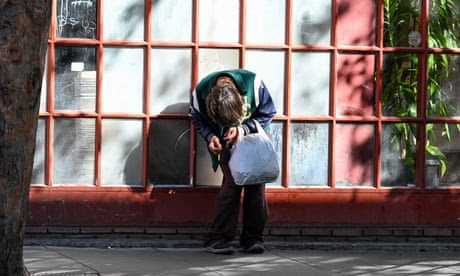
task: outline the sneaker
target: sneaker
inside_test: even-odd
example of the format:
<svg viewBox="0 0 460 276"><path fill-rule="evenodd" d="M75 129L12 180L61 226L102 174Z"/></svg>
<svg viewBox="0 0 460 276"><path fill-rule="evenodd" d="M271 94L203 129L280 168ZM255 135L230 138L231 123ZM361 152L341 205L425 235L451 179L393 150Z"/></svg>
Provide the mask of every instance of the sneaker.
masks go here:
<svg viewBox="0 0 460 276"><path fill-rule="evenodd" d="M250 241L243 247L242 252L246 253L259 254L264 252L265 250L264 246L263 246L262 242L255 240L251 241Z"/></svg>
<svg viewBox="0 0 460 276"><path fill-rule="evenodd" d="M217 241L213 243L206 247L206 251L207 251L214 254L220 254L229 255L234 253L234 248L225 241Z"/></svg>

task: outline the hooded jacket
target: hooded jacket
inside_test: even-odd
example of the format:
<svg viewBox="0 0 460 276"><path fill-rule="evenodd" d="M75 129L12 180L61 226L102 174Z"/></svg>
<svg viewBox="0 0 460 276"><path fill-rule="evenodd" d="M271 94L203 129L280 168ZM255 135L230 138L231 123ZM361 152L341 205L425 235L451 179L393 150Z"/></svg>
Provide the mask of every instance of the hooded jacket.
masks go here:
<svg viewBox="0 0 460 276"><path fill-rule="evenodd" d="M194 126L200 135L209 143L212 136L216 136L220 139L222 139L227 129L213 123L207 112L205 100L219 77L226 76L232 78L243 100L243 117L242 124L245 134L256 131L256 126L252 120L257 120L265 130L268 128L273 116L276 114L276 109L268 90L262 80L258 78L256 74L250 71L242 69L234 69L215 72L208 75L199 82L192 94L192 100L190 113ZM218 159L215 154L209 151L212 161L214 171L216 171L218 166Z"/></svg>

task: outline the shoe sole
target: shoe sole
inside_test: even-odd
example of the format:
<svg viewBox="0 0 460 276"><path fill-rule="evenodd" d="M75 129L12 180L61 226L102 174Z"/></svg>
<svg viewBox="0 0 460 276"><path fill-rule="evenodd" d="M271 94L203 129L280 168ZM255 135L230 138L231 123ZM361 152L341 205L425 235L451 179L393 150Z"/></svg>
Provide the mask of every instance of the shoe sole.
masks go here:
<svg viewBox="0 0 460 276"><path fill-rule="evenodd" d="M230 255L234 253L234 249L232 248L217 249L211 248L206 248L206 251L213 254Z"/></svg>
<svg viewBox="0 0 460 276"><path fill-rule="evenodd" d="M266 249L262 246L257 244L245 250L243 250L243 252L248 253L255 254L259 254L264 252L265 250Z"/></svg>

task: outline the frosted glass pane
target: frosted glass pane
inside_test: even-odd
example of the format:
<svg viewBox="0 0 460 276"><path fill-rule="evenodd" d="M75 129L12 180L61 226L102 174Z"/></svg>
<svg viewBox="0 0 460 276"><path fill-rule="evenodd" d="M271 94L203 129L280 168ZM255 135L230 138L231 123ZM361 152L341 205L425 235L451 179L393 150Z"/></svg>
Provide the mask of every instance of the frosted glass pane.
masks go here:
<svg viewBox="0 0 460 276"><path fill-rule="evenodd" d="M191 71L191 49L152 49L151 82L150 105L150 113L187 113L190 99ZM185 105L185 109L177 107Z"/></svg>
<svg viewBox="0 0 460 276"><path fill-rule="evenodd" d="M199 54L199 79L201 79L211 72L229 69L234 69L239 68L239 51L232 49L200 49Z"/></svg>
<svg viewBox="0 0 460 276"><path fill-rule="evenodd" d="M290 180L289 185L296 186L328 186L328 168L329 128L328 124L298 123L291 124L291 136L290 159Z"/></svg>
<svg viewBox="0 0 460 276"><path fill-rule="evenodd" d="M102 106L103 112L143 112L143 80L144 68L143 49L137 48L104 48L104 64Z"/></svg>
<svg viewBox="0 0 460 276"><path fill-rule="evenodd" d="M196 162L196 186L220 186L222 181L222 177L223 175L220 166L215 173L214 170L213 172L211 159L209 154L207 144L203 138L197 133L197 137Z"/></svg>
<svg viewBox="0 0 460 276"><path fill-rule="evenodd" d="M189 120L161 119L151 119L149 135L149 167L148 171L149 175L149 183L156 185L190 185L189 175L190 147L190 135Z"/></svg>
<svg viewBox="0 0 460 276"><path fill-rule="evenodd" d="M70 110L95 111L96 99L96 48L92 47L56 47L55 76L55 95L54 108L58 110Z"/></svg>
<svg viewBox="0 0 460 276"><path fill-rule="evenodd" d="M45 167L46 157L45 153L46 133L46 120L43 119L39 119L38 122L36 134L35 147L33 170L31 184L45 184Z"/></svg>
<svg viewBox="0 0 460 276"><path fill-rule="evenodd" d="M104 2L103 19L104 17L104 34L103 36L105 40L144 40L144 0L132 0L128 1L124 0L111 0Z"/></svg>
<svg viewBox="0 0 460 276"><path fill-rule="evenodd" d="M278 115L283 113L284 101L284 52L276 51L246 50L246 69L254 72L261 77L268 88L276 107Z"/></svg>
<svg viewBox="0 0 460 276"><path fill-rule="evenodd" d="M57 118L54 123L53 158L53 184L83 184L90 185L94 184L94 169L95 165L94 161L95 151L95 119L84 118L70 119L65 119Z"/></svg>
<svg viewBox="0 0 460 276"><path fill-rule="evenodd" d="M140 120L124 119L104 119L102 123L101 172L101 185L142 185L142 136L143 122Z"/></svg>
<svg viewBox="0 0 460 276"><path fill-rule="evenodd" d="M293 44L330 44L331 22L331 1L329 0L320 1L314 0L293 0L292 29L293 27L292 36Z"/></svg>
<svg viewBox="0 0 460 276"><path fill-rule="evenodd" d="M376 18L377 11L376 7L378 1L372 0L356 0L352 1L344 0L338 0L339 9L339 13L337 25L338 43L342 45L359 45L370 46L375 45L377 32L376 29Z"/></svg>
<svg viewBox="0 0 460 276"><path fill-rule="evenodd" d="M252 0L246 2L247 6L246 17L246 39L247 43L262 44L284 44L285 38L285 0Z"/></svg>
<svg viewBox="0 0 460 276"><path fill-rule="evenodd" d="M268 135L273 144L274 148L277 153L280 168L282 168L282 161L283 143L284 139L283 138L283 124L279 122L272 122L270 126L268 131ZM272 183L267 183L267 186L272 187L280 187L282 184L282 173L280 173L280 175L276 181Z"/></svg>
<svg viewBox="0 0 460 276"><path fill-rule="evenodd" d="M337 92L336 99L336 111L338 115L352 115L361 116L374 114L375 98L374 94L375 90L375 55L341 54L338 58L337 82L336 87Z"/></svg>
<svg viewBox="0 0 460 276"><path fill-rule="evenodd" d="M329 53L305 53L297 52L292 54L292 88L291 109L293 115L328 115L329 111L329 91L330 57Z"/></svg>
<svg viewBox="0 0 460 276"><path fill-rule="evenodd" d="M336 124L335 141L336 141L335 148L335 184L338 186L373 186L374 150L374 126L367 124Z"/></svg>
<svg viewBox="0 0 460 276"><path fill-rule="evenodd" d="M200 41L234 42L239 42L239 0L201 0L199 3L199 15L199 31Z"/></svg>
<svg viewBox="0 0 460 276"><path fill-rule="evenodd" d="M411 146L403 137L407 137L415 143L417 139L409 133L416 133L416 124L399 123L397 124L382 124L381 149L381 186L386 187L395 187L400 186L415 187L415 146ZM409 135L405 136L405 131L410 129L413 131L407 131Z"/></svg>
<svg viewBox="0 0 460 276"><path fill-rule="evenodd" d="M191 41L192 19L192 0L180 0L175 1L152 1L153 8L152 29L152 39L155 40L178 41Z"/></svg>
<svg viewBox="0 0 460 276"><path fill-rule="evenodd" d="M85 38L94 39L96 38L97 22L97 1L95 0L58 0L56 12L57 20L57 37L62 38Z"/></svg>

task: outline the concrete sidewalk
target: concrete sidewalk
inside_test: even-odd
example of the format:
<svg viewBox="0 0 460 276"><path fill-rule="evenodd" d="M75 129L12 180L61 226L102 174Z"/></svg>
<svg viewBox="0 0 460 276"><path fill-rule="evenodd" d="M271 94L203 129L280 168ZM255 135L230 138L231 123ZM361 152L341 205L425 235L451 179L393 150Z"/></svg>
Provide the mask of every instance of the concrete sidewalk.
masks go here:
<svg viewBox="0 0 460 276"><path fill-rule="evenodd" d="M263 254L253 255L236 252L232 255L214 255L206 252L201 248L85 248L34 246L24 246L24 253L25 264L31 275L116 275L120 276L151 275L302 275L324 276L331 275L460 275L460 251L390 251L324 250L290 249L273 248L268 250Z"/></svg>

